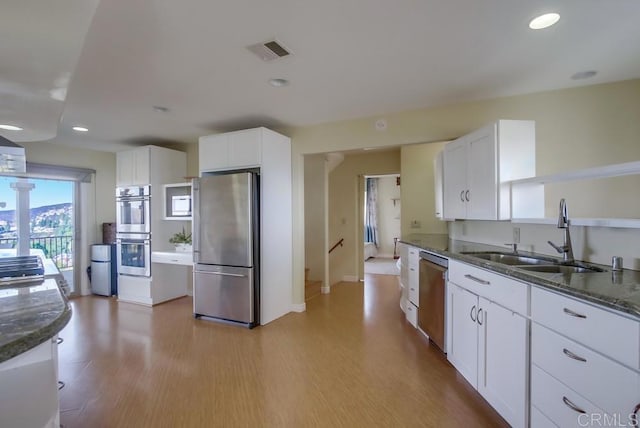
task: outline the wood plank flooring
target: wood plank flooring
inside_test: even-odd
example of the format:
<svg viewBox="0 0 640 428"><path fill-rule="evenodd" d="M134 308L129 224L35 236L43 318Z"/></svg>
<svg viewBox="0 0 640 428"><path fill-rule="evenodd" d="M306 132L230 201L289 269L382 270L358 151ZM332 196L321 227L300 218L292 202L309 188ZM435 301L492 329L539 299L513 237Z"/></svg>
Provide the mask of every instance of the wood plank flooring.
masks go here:
<svg viewBox="0 0 640 428"><path fill-rule="evenodd" d="M192 318L192 299L184 298L151 308L116 302L112 299L91 296L73 299L73 318L60 335L66 340L59 346L60 378L67 384L60 394L63 427L478 427L508 426L452 367L443 355L406 322L399 306L399 292L396 276L367 275L364 283L345 283L332 287L331 294L318 296L308 301L306 313L291 313L267 325L251 330Z"/></svg>

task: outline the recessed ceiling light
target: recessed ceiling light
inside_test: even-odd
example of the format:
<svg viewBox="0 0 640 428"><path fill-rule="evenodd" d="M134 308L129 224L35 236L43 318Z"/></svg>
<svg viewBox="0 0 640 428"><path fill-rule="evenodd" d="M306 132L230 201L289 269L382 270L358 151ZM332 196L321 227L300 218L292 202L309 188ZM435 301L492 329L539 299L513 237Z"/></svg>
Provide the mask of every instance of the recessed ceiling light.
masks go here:
<svg viewBox="0 0 640 428"><path fill-rule="evenodd" d="M531 20L529 24L529 28L536 30L547 28L553 25L559 21L560 15L556 13L548 13L539 16Z"/></svg>
<svg viewBox="0 0 640 428"><path fill-rule="evenodd" d="M277 87L282 87L287 86L289 85L289 81L285 79L279 78L274 78L269 80L269 84L272 86Z"/></svg>
<svg viewBox="0 0 640 428"><path fill-rule="evenodd" d="M154 106L152 107L155 112L161 113L165 113L169 112L169 108L168 107L160 106Z"/></svg>
<svg viewBox="0 0 640 428"><path fill-rule="evenodd" d="M0 129L8 130L13 131L20 131L24 129L22 128L17 126L5 124L0 124Z"/></svg>
<svg viewBox="0 0 640 428"><path fill-rule="evenodd" d="M75 126L71 128L75 131L82 132L88 132L89 130L88 128L80 126Z"/></svg>
<svg viewBox="0 0 640 428"><path fill-rule="evenodd" d="M570 79L576 80L587 79L592 77L596 75L598 71L592 70L587 70L589 71L584 71L578 72L572 75Z"/></svg>

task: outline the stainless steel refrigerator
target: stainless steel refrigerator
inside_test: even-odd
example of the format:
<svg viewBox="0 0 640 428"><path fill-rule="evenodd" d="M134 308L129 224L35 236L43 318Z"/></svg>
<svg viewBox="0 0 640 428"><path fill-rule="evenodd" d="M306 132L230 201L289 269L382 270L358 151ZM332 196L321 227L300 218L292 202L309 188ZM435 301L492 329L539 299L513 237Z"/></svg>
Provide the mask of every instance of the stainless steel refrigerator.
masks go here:
<svg viewBox="0 0 640 428"><path fill-rule="evenodd" d="M91 289L94 294L106 296L117 295L117 276L116 257L115 252L116 246L112 244L97 244L91 246Z"/></svg>
<svg viewBox="0 0 640 428"><path fill-rule="evenodd" d="M257 170L244 171L207 175L193 181L193 246L195 266L194 273L194 314L196 318L203 316L225 321L243 324L251 328L259 323L259 306L260 302L259 283L259 177Z"/></svg>

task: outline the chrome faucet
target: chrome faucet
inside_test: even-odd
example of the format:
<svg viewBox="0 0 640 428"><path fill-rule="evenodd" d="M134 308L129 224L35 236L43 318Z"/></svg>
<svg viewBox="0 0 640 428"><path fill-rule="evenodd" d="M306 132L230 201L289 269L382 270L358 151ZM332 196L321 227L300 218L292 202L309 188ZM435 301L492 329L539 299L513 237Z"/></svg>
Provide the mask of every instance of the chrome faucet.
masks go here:
<svg viewBox="0 0 640 428"><path fill-rule="evenodd" d="M559 246L549 241L548 242L557 252L563 254L563 262L569 263L574 261L572 246L569 229L570 222L568 217L568 213L566 203L564 197L560 201L559 210L559 214L557 226L559 228L564 229L564 245Z"/></svg>

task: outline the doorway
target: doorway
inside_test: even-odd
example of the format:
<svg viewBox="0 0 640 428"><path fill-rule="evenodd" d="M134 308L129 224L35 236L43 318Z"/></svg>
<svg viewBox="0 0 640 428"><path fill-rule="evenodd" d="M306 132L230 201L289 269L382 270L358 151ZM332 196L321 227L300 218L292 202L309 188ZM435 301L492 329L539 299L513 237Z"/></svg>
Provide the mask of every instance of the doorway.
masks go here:
<svg viewBox="0 0 640 428"><path fill-rule="evenodd" d="M74 272L76 247L75 243L76 215L75 203L78 183L72 181L34 178L22 178L7 176L1 176L0 181L0 255L7 256L15 255L20 237L19 230L28 229L29 244L28 248L36 250L47 258L52 260L65 279L73 295L77 290ZM22 215L23 205L18 202L17 187L29 187L28 194L28 215Z"/></svg>
<svg viewBox="0 0 640 428"><path fill-rule="evenodd" d="M362 203L363 211L362 226L364 241L363 253L364 274L374 274L399 275L400 271L397 262L399 255L398 241L401 233L400 221L401 215L400 174L391 174L387 175L364 175Z"/></svg>

